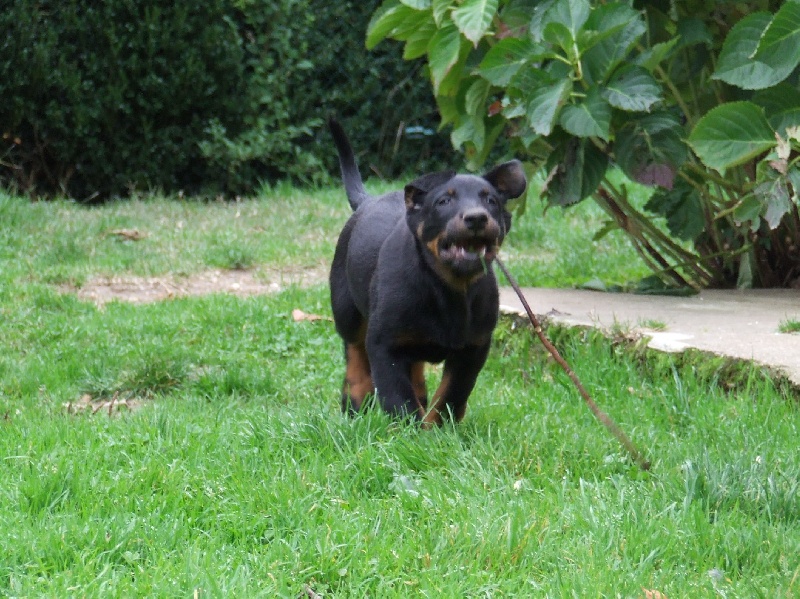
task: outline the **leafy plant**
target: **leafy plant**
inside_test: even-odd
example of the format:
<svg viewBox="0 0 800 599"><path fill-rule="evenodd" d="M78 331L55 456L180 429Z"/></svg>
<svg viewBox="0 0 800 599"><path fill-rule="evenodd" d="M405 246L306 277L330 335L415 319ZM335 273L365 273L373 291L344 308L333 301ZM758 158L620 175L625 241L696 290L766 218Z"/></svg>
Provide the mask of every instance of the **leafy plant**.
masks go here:
<svg viewBox="0 0 800 599"><path fill-rule="evenodd" d="M473 167L478 167L504 133L512 142L514 150L528 157L532 169L546 169L545 197L551 205L568 206L592 196L610 217L598 236L620 227L653 271L668 284L684 286L785 286L800 278L800 167L800 93L797 68L800 61L800 1L750 0L738 3L673 1L593 2L586 0L465 0L454 4L441 0L386 0L373 17L366 39L371 48L386 37L405 41L404 58L425 58L443 124L452 126L451 143L464 149ZM615 185L607 175L615 165L632 181L654 187L654 193L643 209L630 202L626 185Z"/></svg>

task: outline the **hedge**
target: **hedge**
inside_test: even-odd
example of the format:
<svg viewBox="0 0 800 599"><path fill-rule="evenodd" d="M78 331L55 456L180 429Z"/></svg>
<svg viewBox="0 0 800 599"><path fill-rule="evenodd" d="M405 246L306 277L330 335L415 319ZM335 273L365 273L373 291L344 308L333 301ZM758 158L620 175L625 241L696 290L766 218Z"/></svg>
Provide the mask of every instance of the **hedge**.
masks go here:
<svg viewBox="0 0 800 599"><path fill-rule="evenodd" d="M355 2L327 3L320 0L210 0L203 2L152 0L59 1L11 0L0 14L0 98L0 130L4 143L0 150L0 183L36 195L64 195L86 201L153 189L214 194L249 194L263 183L289 178L306 182L323 181L335 167L335 156L323 125L327 114L338 113L360 149L375 159L372 169L386 176L437 166L437 156L451 154L447 140L433 133L439 118L425 80L390 47L379 53L367 53L363 35L374 6ZM424 133L417 136L406 135L409 125Z"/></svg>

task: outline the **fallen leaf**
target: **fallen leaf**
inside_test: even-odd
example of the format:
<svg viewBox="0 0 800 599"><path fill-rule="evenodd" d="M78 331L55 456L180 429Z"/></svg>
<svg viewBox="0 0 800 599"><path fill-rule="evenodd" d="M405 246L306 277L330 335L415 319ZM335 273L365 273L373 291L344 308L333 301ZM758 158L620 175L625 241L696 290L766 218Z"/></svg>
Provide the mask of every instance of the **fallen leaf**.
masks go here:
<svg viewBox="0 0 800 599"><path fill-rule="evenodd" d="M292 317L295 322L307 321L312 322L322 320L331 321L332 319L328 317L314 314L308 314L298 309L294 309L292 312Z"/></svg>
<svg viewBox="0 0 800 599"><path fill-rule="evenodd" d="M667 599L666 595L657 590L650 590L643 588L642 589L645 599Z"/></svg>
<svg viewBox="0 0 800 599"><path fill-rule="evenodd" d="M146 238L149 234L141 232L137 229L116 229L109 232L110 235L114 235L122 238L128 240L137 241Z"/></svg>

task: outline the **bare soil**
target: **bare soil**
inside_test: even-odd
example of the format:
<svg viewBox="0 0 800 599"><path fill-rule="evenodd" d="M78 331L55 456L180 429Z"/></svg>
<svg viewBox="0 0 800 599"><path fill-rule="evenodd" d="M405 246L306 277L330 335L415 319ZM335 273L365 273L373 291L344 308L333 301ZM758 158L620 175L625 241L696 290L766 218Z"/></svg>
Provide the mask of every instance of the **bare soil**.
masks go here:
<svg viewBox="0 0 800 599"><path fill-rule="evenodd" d="M218 293L225 293L241 296L247 296L276 293L292 285L306 287L326 281L328 266L320 265L314 267L290 270L234 270L212 269L184 277L172 275L149 277L125 276L92 278L79 287L65 287L62 291L75 293L82 300L92 302L100 306L112 301L121 301L135 303L147 303L191 296L199 296Z"/></svg>

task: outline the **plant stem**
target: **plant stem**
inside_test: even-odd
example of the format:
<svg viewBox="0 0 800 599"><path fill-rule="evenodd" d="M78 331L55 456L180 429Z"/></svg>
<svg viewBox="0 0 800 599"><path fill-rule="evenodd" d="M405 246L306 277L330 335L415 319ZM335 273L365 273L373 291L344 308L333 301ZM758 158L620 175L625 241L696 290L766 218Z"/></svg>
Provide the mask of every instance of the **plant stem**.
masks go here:
<svg viewBox="0 0 800 599"><path fill-rule="evenodd" d="M533 327L536 334L544 346L569 377L578 390L583 399L596 418L611 432L627 451L635 463L644 471L648 471L651 466L650 462L642 455L632 442L611 417L599 408L582 384L578 377L548 338L543 332L541 325L531 309L515 279L511 275L499 258L494 259L519 298Z"/></svg>

